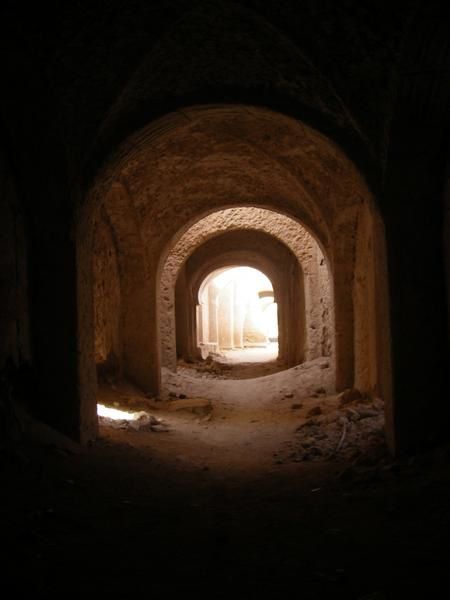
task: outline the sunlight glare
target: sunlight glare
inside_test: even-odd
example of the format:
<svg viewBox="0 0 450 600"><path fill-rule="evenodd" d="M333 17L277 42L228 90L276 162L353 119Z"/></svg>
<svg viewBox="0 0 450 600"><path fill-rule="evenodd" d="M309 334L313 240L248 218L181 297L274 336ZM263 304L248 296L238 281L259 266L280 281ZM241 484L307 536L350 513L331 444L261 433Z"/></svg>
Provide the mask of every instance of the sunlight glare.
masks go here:
<svg viewBox="0 0 450 600"><path fill-rule="evenodd" d="M111 408L101 404L97 404L97 412L98 416L105 417L114 420L125 420L130 421L135 420L139 418L139 413L132 413L113 408Z"/></svg>

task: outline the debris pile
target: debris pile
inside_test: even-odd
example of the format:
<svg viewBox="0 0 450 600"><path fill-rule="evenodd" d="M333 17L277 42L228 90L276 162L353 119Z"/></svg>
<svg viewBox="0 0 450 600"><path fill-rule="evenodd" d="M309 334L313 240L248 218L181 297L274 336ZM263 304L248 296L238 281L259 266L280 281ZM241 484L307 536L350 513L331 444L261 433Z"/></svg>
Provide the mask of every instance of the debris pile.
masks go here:
<svg viewBox="0 0 450 600"><path fill-rule="evenodd" d="M261 363L253 362L242 362L228 363L224 360L220 360L221 356L216 354L217 359L211 356L202 361L195 361L188 362L180 360L178 364L178 369L182 372L204 379L213 379L217 380L228 379L244 379L268 375L282 370L283 366L276 360Z"/></svg>
<svg viewBox="0 0 450 600"><path fill-rule="evenodd" d="M234 365L227 364L216 360L211 356L209 356L203 361L188 363L180 360L180 366L188 369L192 371L193 369L197 373L205 378L210 378L217 379L230 377L228 371L232 371Z"/></svg>
<svg viewBox="0 0 450 600"><path fill-rule="evenodd" d="M99 415L98 419L101 426L130 431L151 432L165 432L169 431L168 426L161 420L148 413L141 411L141 412L132 414L132 418L117 419L106 416Z"/></svg>
<svg viewBox="0 0 450 600"><path fill-rule="evenodd" d="M342 460L364 465L375 464L386 456L384 425L384 404L381 399L364 397L356 390L346 390L338 396L338 405L327 412L318 406L309 411L306 419L296 429L296 438L295 451L289 455L289 459L298 462L316 460Z"/></svg>

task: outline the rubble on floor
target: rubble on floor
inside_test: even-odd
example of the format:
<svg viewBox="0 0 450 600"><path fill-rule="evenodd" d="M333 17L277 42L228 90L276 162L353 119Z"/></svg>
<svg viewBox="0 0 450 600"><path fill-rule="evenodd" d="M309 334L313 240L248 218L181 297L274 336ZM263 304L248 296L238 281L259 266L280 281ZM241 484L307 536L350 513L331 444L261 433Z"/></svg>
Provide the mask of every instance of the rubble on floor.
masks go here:
<svg viewBox="0 0 450 600"><path fill-rule="evenodd" d="M297 426L295 442L293 442L294 449L287 458L295 462L321 460L336 460L365 465L375 464L387 456L384 428L384 404L381 399L364 397L356 390L347 390L337 397L338 404L328 410L318 404L310 409L305 420Z"/></svg>
<svg viewBox="0 0 450 600"><path fill-rule="evenodd" d="M98 416L100 426L131 431L162 432L166 432L170 430L168 426L161 420L148 413L142 411L139 413L134 413L132 419L116 419L105 416Z"/></svg>
<svg viewBox="0 0 450 600"><path fill-rule="evenodd" d="M204 379L248 379L261 376L264 376L279 372L285 368L280 362L276 360L260 363L250 362L228 363L217 360L209 355L204 361L188 362L181 360L178 364L178 369L182 372L186 372L186 374L193 374Z"/></svg>

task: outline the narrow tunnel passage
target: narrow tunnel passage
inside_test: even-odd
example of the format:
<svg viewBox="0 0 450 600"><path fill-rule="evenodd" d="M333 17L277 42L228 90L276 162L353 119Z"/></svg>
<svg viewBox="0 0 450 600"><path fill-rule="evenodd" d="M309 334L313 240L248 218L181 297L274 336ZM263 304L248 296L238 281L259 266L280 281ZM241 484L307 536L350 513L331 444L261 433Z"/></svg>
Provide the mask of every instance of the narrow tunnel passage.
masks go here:
<svg viewBox="0 0 450 600"><path fill-rule="evenodd" d="M165 449L228 468L242 469L246 461L254 467L279 452L292 460L331 460L336 453L350 455L383 439L385 400L389 406L388 354L384 350L386 330L383 279L383 237L369 193L355 168L327 139L302 125L300 138L297 121L263 109L197 107L191 121L168 116L167 127L141 133L129 160L125 152L118 163L109 167L109 178L92 190L93 221L92 234L94 344L100 403L133 413L122 426L167 432L170 440ZM270 281L255 292L259 312L276 302L276 331L255 327L236 295L235 286L223 279L231 267L260 270ZM231 353L267 343L273 352L278 342L276 360L232 364ZM284 130L284 145L274 147L270 163L262 131ZM178 164L181 142L184 146L183 178L157 159L160 152ZM337 169L324 188L323 160ZM238 138L228 136L230 118L242 133ZM102 415L101 425L112 424ZM318 149L312 157L311 144Z"/></svg>

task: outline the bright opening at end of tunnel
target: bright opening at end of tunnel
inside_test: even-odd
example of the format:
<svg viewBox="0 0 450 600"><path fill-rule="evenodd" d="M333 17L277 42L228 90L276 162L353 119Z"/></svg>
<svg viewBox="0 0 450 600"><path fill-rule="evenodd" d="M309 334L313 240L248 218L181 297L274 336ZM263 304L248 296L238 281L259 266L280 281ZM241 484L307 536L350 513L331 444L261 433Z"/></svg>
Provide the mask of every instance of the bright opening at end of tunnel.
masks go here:
<svg viewBox="0 0 450 600"><path fill-rule="evenodd" d="M200 347L204 358L211 354L220 354L244 362L262 362L275 359L278 355L278 313L272 284L268 277L256 269L244 266L221 269L212 273L204 280L199 293L199 309L197 315Z"/></svg>

